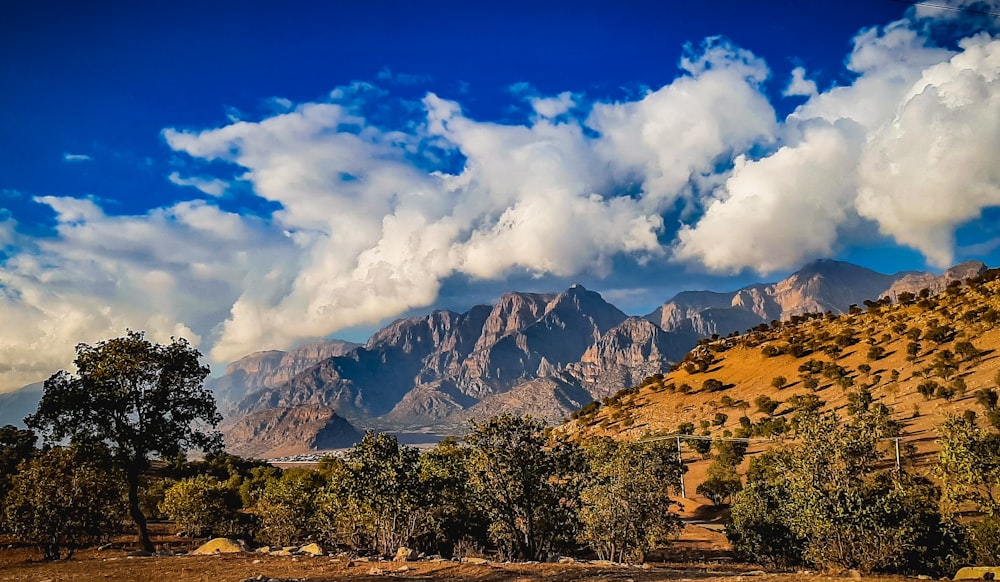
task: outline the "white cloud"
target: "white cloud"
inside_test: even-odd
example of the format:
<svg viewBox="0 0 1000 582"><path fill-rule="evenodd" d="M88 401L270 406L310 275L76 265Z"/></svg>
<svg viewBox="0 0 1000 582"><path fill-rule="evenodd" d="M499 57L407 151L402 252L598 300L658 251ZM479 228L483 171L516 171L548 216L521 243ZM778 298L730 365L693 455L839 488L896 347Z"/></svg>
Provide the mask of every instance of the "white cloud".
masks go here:
<svg viewBox="0 0 1000 582"><path fill-rule="evenodd" d="M511 89L536 112L525 124L490 123L467 117L460 104L429 93L420 104L422 116L396 130L383 129L359 113L387 95L383 89L361 82L333 90L323 103L275 102L274 112L256 122L235 117L224 126L198 131L163 130L165 142L177 153L234 167L253 192L280 208L265 219L225 212L209 201L184 202L130 216L111 215L97 198L37 197L56 214L56 235L34 238L19 234L12 219L0 219L0 320L0 389L35 380L70 363L73 345L122 333L128 327L147 330L155 340L178 334L194 339L217 362L378 321L434 302L445 278L498 279L513 274L570 276L581 273L606 274L624 257L641 263L664 256L718 271L775 271L835 252L861 223L918 249L940 265L950 260L954 230L1000 200L1000 176L988 154L1000 151L999 42L985 36L965 41L957 54L934 46L907 21L860 32L847 62L856 79L820 93L798 68L786 92L809 98L781 123L760 87L770 74L763 60L720 39L711 39L682 59L680 77L632 101L588 104L580 94L540 95L528 85ZM220 197L227 184L213 177L172 175L169 181ZM685 222L674 241L664 218L679 210ZM462 167L441 166L428 150L463 161Z"/></svg>
<svg viewBox="0 0 1000 582"><path fill-rule="evenodd" d="M805 78L805 69L802 67L796 67L792 72L792 77L783 93L784 96L799 96L812 97L818 94L817 84L812 80Z"/></svg>
<svg viewBox="0 0 1000 582"><path fill-rule="evenodd" d="M63 160L69 162L76 162L91 161L92 157L84 154L64 153L63 156Z"/></svg>
<svg viewBox="0 0 1000 582"><path fill-rule="evenodd" d="M168 176L168 180L172 183L180 186L189 187L193 187L211 196L218 197L222 196L226 191L229 185L226 181L215 178L208 179L195 177L187 178L182 178L179 173L175 171Z"/></svg>
<svg viewBox="0 0 1000 582"><path fill-rule="evenodd" d="M698 262L711 270L733 272L749 267L761 273L767 273L797 265L818 256L831 256L838 239L838 228L848 219L856 186L854 178L860 140L854 135L860 129L854 124L842 121L838 124L815 123L805 128L799 142L781 147L773 154L757 161L750 161L741 156L724 186L716 192L704 215L695 225L682 228L678 234L676 259Z"/></svg>
<svg viewBox="0 0 1000 582"><path fill-rule="evenodd" d="M811 258L834 255L843 243L841 235L868 219L899 242L919 249L935 264L943 266L952 259L950 238L956 227L977 215L994 190L988 171L998 132L991 129L998 107L986 86L966 94L966 119L936 119L929 112L913 113L915 93L925 93L928 83L949 83L952 69L983 69L968 62L985 60L967 41L962 54L953 58L958 67L946 64L954 53L931 45L904 20L879 29L866 29L857 35L847 66L859 75L852 83L816 93L789 115L776 134L781 147L757 159L740 158L723 186L714 190L706 203L705 213L679 231L673 258L715 271L734 272L749 269L764 273L797 267ZM960 135L972 127L972 117L984 131L963 143ZM964 173L942 157L954 156L969 163ZM980 194L975 203L972 194L959 193L959 185ZM804 78L803 73L793 73L793 81ZM962 129L948 125L967 123Z"/></svg>
<svg viewBox="0 0 1000 582"><path fill-rule="evenodd" d="M985 207L1000 205L1000 167L995 154L1000 150L1000 41L980 36L962 42L962 51L948 61L926 69L901 102L893 119L869 137L860 168L861 184L857 201L859 214L878 222L882 232L920 251L939 267L947 266L954 260L954 232L961 225L980 216Z"/></svg>
<svg viewBox="0 0 1000 582"><path fill-rule="evenodd" d="M635 178L641 182L651 210L660 211L677 197L693 175L711 172L722 154L742 151L759 141L767 141L777 128L773 108L757 87L769 75L766 65L750 53L718 39L710 39L701 53L690 52L682 61L682 67L688 74L634 102L595 105L587 123L603 135L594 148L608 167L621 179Z"/></svg>
<svg viewBox="0 0 1000 582"><path fill-rule="evenodd" d="M568 112L571 108L575 106L575 101L571 92L565 91L554 97L535 97L530 100L532 107L537 114L542 117L552 119L564 114Z"/></svg>

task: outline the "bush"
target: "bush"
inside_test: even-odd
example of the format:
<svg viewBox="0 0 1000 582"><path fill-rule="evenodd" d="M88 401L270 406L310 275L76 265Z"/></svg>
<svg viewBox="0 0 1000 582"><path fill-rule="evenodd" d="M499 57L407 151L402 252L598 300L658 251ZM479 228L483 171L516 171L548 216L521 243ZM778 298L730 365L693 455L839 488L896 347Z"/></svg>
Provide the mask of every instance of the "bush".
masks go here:
<svg viewBox="0 0 1000 582"><path fill-rule="evenodd" d="M1000 517L988 517L982 520L970 523L966 527L970 549L974 559L974 563L981 566L1000 566Z"/></svg>
<svg viewBox="0 0 1000 582"><path fill-rule="evenodd" d="M781 403L780 401L776 401L765 395L761 395L754 399L754 404L758 411L764 414L771 415L773 414Z"/></svg>
<svg viewBox="0 0 1000 582"><path fill-rule="evenodd" d="M102 459L93 459L80 450L56 448L22 464L12 479L11 488L4 501L3 516L7 529L20 540L37 545L46 560L60 559L65 549L67 559L81 546L107 539L120 530L125 513L123 489L124 479L110 468L110 464Z"/></svg>
<svg viewBox="0 0 1000 582"><path fill-rule="evenodd" d="M787 379L783 376L777 376L771 379L771 387L775 388L779 390L785 388L788 384Z"/></svg>
<svg viewBox="0 0 1000 582"><path fill-rule="evenodd" d="M669 492L678 488L683 469L674 448L668 442L646 443L632 443L605 438L594 439L583 447L590 468L585 486L580 497L583 504L580 515L583 526L581 538L593 548L599 558L620 561L631 558L641 561L646 552L674 536L682 526L678 515L668 510L675 502L669 498Z"/></svg>
<svg viewBox="0 0 1000 582"><path fill-rule="evenodd" d="M239 495L216 478L206 475L200 475L179 481L165 490L163 500L159 505L160 510L185 531L194 536L200 536L210 532L217 535L232 535L236 530L235 525L241 505Z"/></svg>
<svg viewBox="0 0 1000 582"><path fill-rule="evenodd" d="M713 378L709 378L704 381L702 385L702 390L708 392L713 392L721 390L725 388L725 384L721 381Z"/></svg>
<svg viewBox="0 0 1000 582"><path fill-rule="evenodd" d="M910 572L922 566L918 561L927 554L944 558L954 554L955 537L948 535L948 527L936 512L938 491L927 480L898 471L879 469L881 438L894 434L885 408L872 406L843 422L833 414L803 418L799 433L803 442L764 454L752 465L747 487L735 497L732 509L732 526L726 531L736 551L757 561L794 565L805 562L825 568Z"/></svg>

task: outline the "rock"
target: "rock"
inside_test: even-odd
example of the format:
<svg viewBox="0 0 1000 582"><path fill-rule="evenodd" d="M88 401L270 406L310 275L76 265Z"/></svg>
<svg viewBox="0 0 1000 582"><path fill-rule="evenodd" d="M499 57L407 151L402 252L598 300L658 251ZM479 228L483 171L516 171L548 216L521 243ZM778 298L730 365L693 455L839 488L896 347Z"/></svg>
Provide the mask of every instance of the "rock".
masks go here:
<svg viewBox="0 0 1000 582"><path fill-rule="evenodd" d="M409 548L403 547L399 547L393 560L393 561L398 562L403 562L412 560L415 558L416 552Z"/></svg>
<svg viewBox="0 0 1000 582"><path fill-rule="evenodd" d="M226 538L215 538L210 540L192 552L192 555L206 555L213 554L240 553L248 551L243 541Z"/></svg>
<svg viewBox="0 0 1000 582"><path fill-rule="evenodd" d="M298 550L300 553L316 557L325 555L324 551L318 544L314 543L310 543L310 544L303 546Z"/></svg>
<svg viewBox="0 0 1000 582"><path fill-rule="evenodd" d="M992 567L963 567L954 576L953 580L996 580L1000 579L1000 567L990 566Z"/></svg>
<svg viewBox="0 0 1000 582"><path fill-rule="evenodd" d="M575 561L572 557L562 557L558 558L557 563L562 564L572 564L576 563L576 559Z"/></svg>
<svg viewBox="0 0 1000 582"><path fill-rule="evenodd" d="M373 576L379 576L385 574L385 572L382 568L374 567L370 569L369 568L368 575Z"/></svg>
<svg viewBox="0 0 1000 582"><path fill-rule="evenodd" d="M412 569L409 565L404 565L397 569L396 568L396 572L401 573L410 571Z"/></svg>
<svg viewBox="0 0 1000 582"><path fill-rule="evenodd" d="M255 552L258 553L262 553L266 554L270 553L271 549L270 546L263 546L261 547L256 549Z"/></svg>
<svg viewBox="0 0 1000 582"><path fill-rule="evenodd" d="M485 558L473 557L463 557L460 562L475 564L484 565L489 564L489 560Z"/></svg>

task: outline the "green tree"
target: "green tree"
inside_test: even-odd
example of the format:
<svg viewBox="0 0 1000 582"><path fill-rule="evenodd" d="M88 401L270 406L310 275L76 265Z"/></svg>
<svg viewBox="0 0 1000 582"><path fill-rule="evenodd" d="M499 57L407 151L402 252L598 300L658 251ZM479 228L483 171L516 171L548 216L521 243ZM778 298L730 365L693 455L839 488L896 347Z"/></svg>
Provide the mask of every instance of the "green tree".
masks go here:
<svg viewBox="0 0 1000 582"><path fill-rule="evenodd" d="M683 469L675 448L665 441L642 443L617 441L607 437L598 437L585 444L584 449L589 468L586 485L581 494L582 505L580 516L583 526L581 539L590 545L601 559L620 561L631 559L642 561L648 551L664 543L681 529L680 517L668 510L674 503L668 495L678 489Z"/></svg>
<svg viewBox="0 0 1000 582"><path fill-rule="evenodd" d="M79 546L107 538L118 530L124 514L121 485L122 481L107 463L91 457L79 449L54 448L31 460L23 462L11 481L11 489L5 499L3 517L9 531L22 540L37 545L47 560L59 559L64 549L68 559Z"/></svg>
<svg viewBox="0 0 1000 582"><path fill-rule="evenodd" d="M19 429L12 425L0 426L0 503L11 486L11 480L19 464L23 461L31 458L35 451L34 447L36 440L35 434L29 430Z"/></svg>
<svg viewBox="0 0 1000 582"><path fill-rule="evenodd" d="M415 448L400 445L397 439L390 434L367 432L363 439L347 452L344 459L345 476L337 484L337 490L341 499L345 501L356 517L356 523L366 530L369 538L373 540L376 551L387 554L408 543L425 526L426 520L424 509L427 505L427 496L420 480L420 456Z"/></svg>
<svg viewBox="0 0 1000 582"><path fill-rule="evenodd" d="M164 492L164 498L158 508L185 531L194 536L200 536L208 532L218 534L229 533L237 519L237 513L241 505L238 494L217 478L207 475L201 475L183 479L175 483Z"/></svg>
<svg viewBox="0 0 1000 582"><path fill-rule="evenodd" d="M329 536L334 533L335 516L331 516L338 506L332 499L323 476L317 471L296 468L284 471L280 478L267 480L253 511L260 517L259 538L267 544L286 546L312 537L326 541L333 541Z"/></svg>
<svg viewBox="0 0 1000 582"><path fill-rule="evenodd" d="M202 385L210 370L199 363L200 353L184 339L174 339L169 345L154 344L145 339L143 333L130 331L126 336L99 342L95 345L79 344L76 348L76 375L62 370L45 381L43 394L36 413L25 419L28 426L40 432L48 442L55 443L67 438L79 443L101 443L107 446L124 473L127 486L129 510L144 550L153 551L139 497L140 477L154 454L168 459L191 447L211 450L221 445L220 434L202 429L198 422L214 427L221 419L212 396Z"/></svg>
<svg viewBox="0 0 1000 582"><path fill-rule="evenodd" d="M582 455L575 445L559 442L550 445L546 439L544 422L532 418L504 414L479 422L473 422L465 441L472 450L469 461L469 475L473 493L491 523L489 534L491 539L508 554L524 559L540 560L575 539L578 528L576 509L579 505L580 476L582 472Z"/></svg>
<svg viewBox="0 0 1000 582"><path fill-rule="evenodd" d="M469 541L483 546L487 539L487 518L476 504L469 478L469 461L472 451L453 437L447 437L420 457L420 480L427 495L427 518L429 527L419 544L428 551L451 557L454 553L456 544L462 541Z"/></svg>
<svg viewBox="0 0 1000 582"><path fill-rule="evenodd" d="M759 412L769 415L773 415L777 408L780 406L781 402L772 399L765 395L761 395L754 399L754 404Z"/></svg>
<svg viewBox="0 0 1000 582"><path fill-rule="evenodd" d="M972 503L980 511L990 516L1000 517L1000 434L985 429L977 425L975 417L950 416L938 427L940 451L936 474L942 484L942 501L946 512L955 513L963 504Z"/></svg>
<svg viewBox="0 0 1000 582"><path fill-rule="evenodd" d="M794 563L801 560L825 567L853 568L866 572L877 570L911 570L920 555L945 555L952 538L947 533L948 527L936 512L937 491L928 481L896 470L878 468L884 456L879 444L881 439L895 435L898 427L890 421L888 408L872 402L867 408L861 408L845 422L833 414L804 418L799 427L800 443L767 455L769 466L751 472L748 485L734 500L731 539L739 551L759 554L761 558ZM788 547L798 547L798 555L788 555Z"/></svg>

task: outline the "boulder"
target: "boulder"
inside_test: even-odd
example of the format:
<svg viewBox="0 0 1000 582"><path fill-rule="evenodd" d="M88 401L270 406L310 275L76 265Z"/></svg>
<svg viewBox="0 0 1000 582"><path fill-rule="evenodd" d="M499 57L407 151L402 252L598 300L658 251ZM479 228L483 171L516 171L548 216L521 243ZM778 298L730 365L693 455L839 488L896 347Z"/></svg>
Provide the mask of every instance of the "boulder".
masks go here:
<svg viewBox="0 0 1000 582"><path fill-rule="evenodd" d="M205 555L225 553L239 553L248 551L243 541L226 538L215 538L210 540L192 552L192 555Z"/></svg>
<svg viewBox="0 0 1000 582"><path fill-rule="evenodd" d="M324 550L316 543L311 543L301 547L298 551L299 553L312 556L324 556L325 554Z"/></svg>
<svg viewBox="0 0 1000 582"><path fill-rule="evenodd" d="M1000 580L1000 567L963 567L954 576L953 580Z"/></svg>
<svg viewBox="0 0 1000 582"><path fill-rule="evenodd" d="M412 549L404 547L399 547L393 560L393 561L398 562L403 562L412 560L415 558L416 552Z"/></svg>

